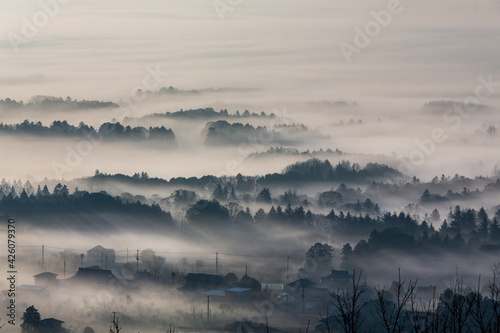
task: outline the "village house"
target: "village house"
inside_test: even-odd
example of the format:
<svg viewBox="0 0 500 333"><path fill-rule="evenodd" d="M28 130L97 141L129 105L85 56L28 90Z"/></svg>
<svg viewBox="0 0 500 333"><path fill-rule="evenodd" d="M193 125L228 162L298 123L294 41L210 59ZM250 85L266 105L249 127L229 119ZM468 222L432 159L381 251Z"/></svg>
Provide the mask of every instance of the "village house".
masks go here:
<svg viewBox="0 0 500 333"><path fill-rule="evenodd" d="M115 251L112 249L107 249L99 245L87 251L87 255L86 266L94 266L96 265L104 269L114 268L115 264Z"/></svg>
<svg viewBox="0 0 500 333"><path fill-rule="evenodd" d="M185 285L180 289L186 291L205 290L218 289L223 289L225 285L224 279L220 275L206 274L194 273L190 273L185 276Z"/></svg>
<svg viewBox="0 0 500 333"><path fill-rule="evenodd" d="M35 280L35 285L38 286L49 286L53 285L58 282L57 281L56 277L59 275L54 273L48 272L44 272L38 274L34 276Z"/></svg>
<svg viewBox="0 0 500 333"><path fill-rule="evenodd" d="M68 333L71 331L70 330L63 327L62 328L63 321L53 318L51 318L41 319L39 325L36 330L37 333Z"/></svg>
<svg viewBox="0 0 500 333"><path fill-rule="evenodd" d="M95 285L108 286L115 286L119 283L124 282L116 276L113 272L114 271L102 269L98 266L93 266L91 267L79 268L78 272L73 276L67 279L68 283L82 283Z"/></svg>
<svg viewBox="0 0 500 333"><path fill-rule="evenodd" d="M349 287L351 283L352 279L352 275L346 270L331 270L329 275L322 277L320 281L319 286L331 290L336 290L340 288L344 288L345 289Z"/></svg>

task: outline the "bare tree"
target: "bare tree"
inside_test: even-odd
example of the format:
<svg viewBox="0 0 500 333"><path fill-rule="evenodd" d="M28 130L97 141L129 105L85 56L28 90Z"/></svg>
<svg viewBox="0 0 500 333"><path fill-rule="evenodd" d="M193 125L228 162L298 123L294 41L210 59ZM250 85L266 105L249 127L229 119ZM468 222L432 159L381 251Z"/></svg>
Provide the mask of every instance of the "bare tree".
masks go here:
<svg viewBox="0 0 500 333"><path fill-rule="evenodd" d="M470 319L471 309L468 302L466 288L464 288L462 279L458 279L458 275L453 285L445 290L441 295L438 310L443 317L442 332L450 332L459 333L466 332L468 321Z"/></svg>
<svg viewBox="0 0 500 333"><path fill-rule="evenodd" d="M363 303L362 296L366 291L367 289L366 281L361 279L362 277L362 272L361 270L359 276L355 276L357 271L353 270L352 283L351 290L342 288L339 288L337 292L333 292L332 295L334 299L333 304L338 313L339 318L335 317L345 333L353 333L360 332L364 320L361 312Z"/></svg>
<svg viewBox="0 0 500 333"><path fill-rule="evenodd" d="M492 280L489 283L489 296L491 300L492 306L492 313L493 315L491 328L492 332L500 333L500 264L496 263L491 269L493 274Z"/></svg>
<svg viewBox="0 0 500 333"><path fill-rule="evenodd" d="M482 295L481 287L481 277L479 274L477 288L474 292L472 292L467 296L468 306L470 309L470 314L472 322L475 328L474 331L477 331L483 333L491 332L491 327L493 323L494 316L491 310L491 300L489 300Z"/></svg>
<svg viewBox="0 0 500 333"><path fill-rule="evenodd" d="M235 202L229 202L226 206L228 210L230 217L231 221L234 221L237 215L243 208L239 203Z"/></svg>
<svg viewBox="0 0 500 333"><path fill-rule="evenodd" d="M405 308L407 304L411 299L414 294L417 282L417 280L414 281L410 280L405 288L406 280L401 280L400 268L398 270L398 281L394 282L395 302L388 301L384 298L385 292L385 288L375 287L378 301L378 313L383 323L384 329L389 333L404 332L406 327L405 316Z"/></svg>
<svg viewBox="0 0 500 333"><path fill-rule="evenodd" d="M141 251L141 260L143 264L146 271L150 273L152 277L156 279L160 277L163 267L165 263L165 257L157 256L155 252L149 248Z"/></svg>
<svg viewBox="0 0 500 333"><path fill-rule="evenodd" d="M410 301L410 309L405 313L414 332L419 333L440 333L441 324L440 323L440 318L439 314L437 310L438 306L438 299L436 296L436 289L434 286L433 294L432 298L426 302L421 301L417 303L415 294L412 295Z"/></svg>

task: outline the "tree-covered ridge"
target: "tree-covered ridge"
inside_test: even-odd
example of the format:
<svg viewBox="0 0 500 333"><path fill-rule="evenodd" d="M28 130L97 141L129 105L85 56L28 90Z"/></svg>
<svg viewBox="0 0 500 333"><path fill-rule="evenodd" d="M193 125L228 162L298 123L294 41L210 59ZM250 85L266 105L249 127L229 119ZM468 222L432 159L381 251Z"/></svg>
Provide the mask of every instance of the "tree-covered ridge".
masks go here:
<svg viewBox="0 0 500 333"><path fill-rule="evenodd" d="M208 122L202 132L202 134L205 138L205 144L211 146L247 144L251 144L257 142L261 143L286 145L311 140L317 140L328 139L329 137L322 134L318 131L309 129L308 127L302 124L290 124L292 125L280 124L276 125L271 128L264 126L259 126L255 127L248 123L244 124L240 123L230 123L225 120L217 120L219 121Z"/></svg>
<svg viewBox="0 0 500 333"><path fill-rule="evenodd" d="M429 205L442 202L446 203L454 201L463 201L480 199L485 194L496 194L500 192L500 179L497 179L496 182L487 184L482 192L477 188L473 191L466 187L460 190L455 192L450 189L448 189L444 195L438 194L439 193L433 194L427 189L423 192L420 198L419 203L422 205Z"/></svg>
<svg viewBox="0 0 500 333"><path fill-rule="evenodd" d="M249 124L235 123L230 123L224 120L218 120L220 121L210 122L206 124L202 132L205 137L205 144L212 146L225 145L235 145L256 141L261 137L269 138L269 142L283 142L283 137L279 132L267 129L266 127L261 126L255 127Z"/></svg>
<svg viewBox="0 0 500 333"><path fill-rule="evenodd" d="M309 181L359 181L389 178L393 179L402 178L401 172L384 164L372 163L368 163L365 167L361 168L359 164L355 163L352 164L348 161L341 161L334 168L328 160L322 161L318 159L311 159L304 162L298 162L289 166L280 174L267 174L258 181L262 183Z"/></svg>
<svg viewBox="0 0 500 333"><path fill-rule="evenodd" d="M225 186L229 188L234 187L238 192L245 193L255 192L258 188L267 186L271 184L305 183L309 181L330 181L335 183L351 181L355 183L359 183L376 180L382 180L391 177L402 178L401 173L397 170L383 164L373 163L369 163L363 168L357 163L352 164L348 161L341 161L333 167L328 160L322 161L318 159L311 159L304 162L298 162L287 167L280 173L267 174L263 176L244 176L242 175L217 177L212 175L208 175L201 177L175 177L168 180L157 178L152 178L138 174L132 176L120 174L113 175L100 172L91 178L84 178L83 181L90 181L97 176L99 181L119 181L152 186L184 186L192 188L204 188L208 186L214 187L218 185Z"/></svg>
<svg viewBox="0 0 500 333"><path fill-rule="evenodd" d="M460 112L461 110L480 111L489 111L495 109L490 106L483 104L469 103L447 100L436 100L434 101L430 101L424 104L421 109L423 113L436 114L442 114L446 112Z"/></svg>
<svg viewBox="0 0 500 333"><path fill-rule="evenodd" d="M241 113L238 110L234 113L229 113L227 109L222 109L218 112L211 108L199 108L197 109L181 110L173 112L156 113L142 117L145 118L158 117L183 119L208 119L215 118L219 119L232 118L274 118L276 117L274 113L267 115L266 113L262 112L259 114L253 112L251 113L247 110Z"/></svg>
<svg viewBox="0 0 500 333"><path fill-rule="evenodd" d="M188 89L189 90L176 88L172 86L167 87L163 87L156 91L146 90L138 90L136 94L143 94L148 96L155 95L193 95L207 93L230 92L243 92L256 91L259 89L251 88L224 87L218 88L214 88Z"/></svg>
<svg viewBox="0 0 500 333"><path fill-rule="evenodd" d="M183 189L176 189L169 198L161 198L147 206L130 196L112 197L104 192L92 193L75 189L71 195L66 185L57 184L51 192L47 186L39 186L35 189L29 181L23 184L19 181L9 182L2 180L0 184L0 211L19 216L36 216L47 219L44 223L50 226L73 228L84 228L88 223L82 216L108 213L127 216L132 219L145 218L167 226L174 226L173 219L168 210L181 210L190 228L202 228L216 232L224 230L238 230L246 232L258 232L272 226L289 227L316 232L326 235L344 235L361 238L369 236L366 240L361 240L353 247L347 244L344 252L353 256L344 260L352 265L362 265L357 261L382 251L405 251L417 254L425 254L431 251L491 251L500 249L500 210L498 206L490 215L484 208L476 209L455 206L443 221L437 209L422 219L407 212L382 212L376 203L368 198L362 201L344 203L341 198L356 195L356 191L342 184L335 190L320 193L316 206L292 190L286 191L280 196L272 196L268 188L259 190L253 201L233 188L217 185L210 196L205 198L199 193ZM51 216L67 215L72 217L70 222L58 220L56 225L49 221ZM145 172L131 177L139 181L151 180ZM252 202L258 205L254 212L247 206ZM335 207L327 213L322 213L320 208ZM96 180L107 176L96 172ZM245 179L239 177L241 187ZM145 226L153 222L143 222ZM101 221L102 226L110 227ZM434 224L441 226L435 229Z"/></svg>
<svg viewBox="0 0 500 333"><path fill-rule="evenodd" d="M345 232L347 228L355 228L371 226L375 227L371 232L367 240L362 239L353 247L348 243L344 245L343 254L343 261L345 268L360 266L362 261L368 257L375 258L383 251L391 250L404 253L408 255L440 253L444 251L459 251L465 253L469 253L473 251L491 251L500 249L500 208L493 216L489 216L483 207L478 210L456 206L438 229L434 228L432 221L424 221L420 223L404 213L396 214L387 213L375 223L371 223L369 218L365 217L363 222L354 218L346 223L346 219L331 213L327 216Z"/></svg>
<svg viewBox="0 0 500 333"><path fill-rule="evenodd" d="M280 147L270 147L267 151L263 152L252 153L248 157L248 159L269 156L312 156L310 157L318 156L335 154L336 155L341 155L345 153L337 149L333 150L329 148L323 150L322 148L318 150L314 150L310 151L310 150L301 151L295 148L291 148L279 146Z"/></svg>
<svg viewBox="0 0 500 333"><path fill-rule="evenodd" d="M108 139L154 140L158 140L168 142L175 142L175 136L172 130L168 129L163 126L159 127L137 127L125 126L118 122L114 123L107 122L102 124L97 131L94 127L89 126L82 122L77 126L73 126L66 121L54 121L49 126L45 126L40 122L32 122L25 120L24 122L12 125L0 123L0 132L11 134L17 134L37 136L55 136L80 137L85 138L90 136L95 137L97 136Z"/></svg>
<svg viewBox="0 0 500 333"><path fill-rule="evenodd" d="M323 135L319 130L312 129L304 124L300 123L293 123L289 124L278 124L274 126L274 129L278 130L281 134L289 136L304 136L305 139L310 140L316 140L329 139L331 136Z"/></svg>
<svg viewBox="0 0 500 333"><path fill-rule="evenodd" d="M72 110L83 109L110 108L116 108L120 106L116 103L93 100L79 100L68 97L64 99L62 97L42 96L33 96L28 103L24 103L22 100L18 101L8 98L4 99L0 99L0 107L12 109L19 109L23 108L32 109L68 109Z"/></svg>
<svg viewBox="0 0 500 333"><path fill-rule="evenodd" d="M24 185L14 182L10 189L6 188L4 179L0 185L0 214L4 215L28 218L36 218L38 226L67 228L80 230L93 227L97 230L105 230L118 227L129 227L134 228L141 227L141 223L137 224L137 221L149 220L150 226L158 225L166 227L174 227L174 222L170 213L162 210L158 204L146 205L138 201L134 202L118 197L113 197L104 192L92 193L78 190L78 187L71 195L66 185L57 184L51 192L47 186L38 186L36 190L28 182ZM104 217L98 217L110 214L116 217L124 216L118 223L110 222ZM94 216L92 219L87 216Z"/></svg>

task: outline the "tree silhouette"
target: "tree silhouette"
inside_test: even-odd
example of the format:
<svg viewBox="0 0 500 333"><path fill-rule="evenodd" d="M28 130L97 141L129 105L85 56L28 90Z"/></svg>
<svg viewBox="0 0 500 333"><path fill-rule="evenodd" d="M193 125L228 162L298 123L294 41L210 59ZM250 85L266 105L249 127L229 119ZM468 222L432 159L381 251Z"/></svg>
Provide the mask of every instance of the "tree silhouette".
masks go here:
<svg viewBox="0 0 500 333"><path fill-rule="evenodd" d="M315 267L319 269L329 269L332 265L333 247L326 243L322 244L318 242L313 245L306 253L306 265L309 267Z"/></svg>
<svg viewBox="0 0 500 333"><path fill-rule="evenodd" d="M27 332L34 331L37 326L39 325L41 317L38 311L34 306L33 304L26 309L21 318L23 322L21 325L23 331Z"/></svg>
<svg viewBox="0 0 500 333"><path fill-rule="evenodd" d="M272 200L269 188L263 188L258 194L256 198L256 201L259 202L267 203L271 203Z"/></svg>
<svg viewBox="0 0 500 333"><path fill-rule="evenodd" d="M361 332L361 327L364 320L362 313L363 300L362 297L367 290L366 280L361 280L362 274L362 270L358 277L353 269L352 285L348 288L342 288L331 294L334 299L333 304L334 307L337 311L338 316L334 316L342 328L342 331L346 333L352 333Z"/></svg>

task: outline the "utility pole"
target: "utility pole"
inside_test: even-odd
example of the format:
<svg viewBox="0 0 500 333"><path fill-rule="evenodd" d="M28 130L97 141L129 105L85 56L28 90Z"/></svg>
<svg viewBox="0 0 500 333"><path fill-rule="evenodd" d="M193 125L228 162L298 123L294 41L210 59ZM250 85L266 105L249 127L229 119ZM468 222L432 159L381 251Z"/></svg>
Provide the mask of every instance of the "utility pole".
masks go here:
<svg viewBox="0 0 500 333"><path fill-rule="evenodd" d="M126 262L128 265L129 260L129 256L128 247L127 248L127 253Z"/></svg>
<svg viewBox="0 0 500 333"><path fill-rule="evenodd" d="M246 264L245 267L245 275L248 275L248 268Z"/></svg>
<svg viewBox="0 0 500 333"><path fill-rule="evenodd" d="M218 258L218 253L216 253L216 275L218 275L218 261L219 263Z"/></svg>
<svg viewBox="0 0 500 333"><path fill-rule="evenodd" d="M42 268L42 271L45 271L44 256L44 245L42 245L42 264L41 262L42 266L41 264Z"/></svg>
<svg viewBox="0 0 500 333"><path fill-rule="evenodd" d="M209 301L210 297L211 296L207 296L207 326L211 325L210 324L210 299Z"/></svg>
<svg viewBox="0 0 500 333"><path fill-rule="evenodd" d="M284 282L288 282L289 280L289 256L287 256L287 261L286 276L286 281Z"/></svg>
<svg viewBox="0 0 500 333"><path fill-rule="evenodd" d="M139 264L139 250L137 250L136 261L137 269L136 267L136 272L138 272Z"/></svg>
<svg viewBox="0 0 500 333"><path fill-rule="evenodd" d="M64 271L63 275L65 280L66 266L66 260L64 260L64 268L63 273Z"/></svg>
<svg viewBox="0 0 500 333"><path fill-rule="evenodd" d="M106 252L105 257L105 267L107 270L108 265L107 267L108 261L108 256Z"/></svg>
<svg viewBox="0 0 500 333"><path fill-rule="evenodd" d="M302 288L302 292L301 299L302 299L301 306L301 311L303 315L304 313L304 300L305 296L304 291L305 287L303 284Z"/></svg>

